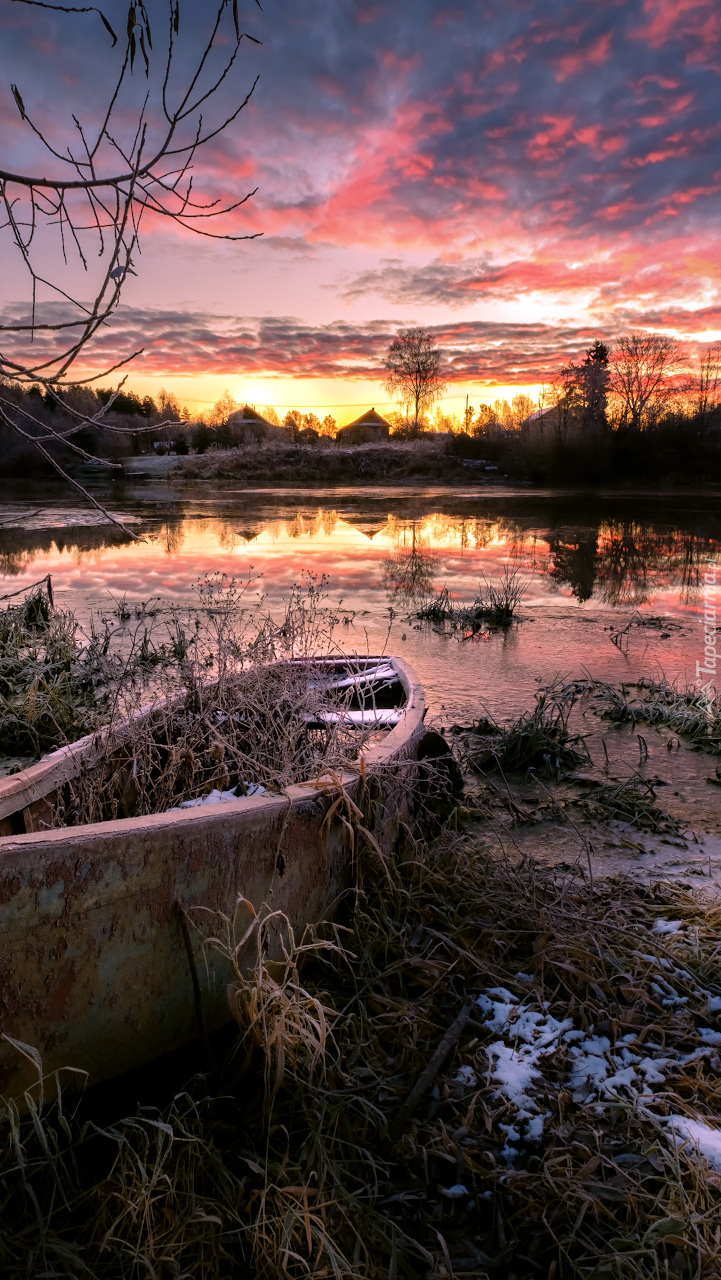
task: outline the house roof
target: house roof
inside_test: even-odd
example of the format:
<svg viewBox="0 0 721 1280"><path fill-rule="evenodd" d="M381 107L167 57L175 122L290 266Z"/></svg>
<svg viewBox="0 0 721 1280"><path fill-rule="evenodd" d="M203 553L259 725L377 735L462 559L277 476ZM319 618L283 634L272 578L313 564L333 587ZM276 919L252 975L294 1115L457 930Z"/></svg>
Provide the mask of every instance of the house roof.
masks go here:
<svg viewBox="0 0 721 1280"><path fill-rule="evenodd" d="M260 423L270 425L264 417L254 409L246 404L236 411L231 414L229 420L238 424L245 422L248 423Z"/></svg>
<svg viewBox="0 0 721 1280"><path fill-rule="evenodd" d="M364 413L358 418L345 426L351 427L362 426L383 426L390 429L390 425L381 415L376 412L374 407Z"/></svg>

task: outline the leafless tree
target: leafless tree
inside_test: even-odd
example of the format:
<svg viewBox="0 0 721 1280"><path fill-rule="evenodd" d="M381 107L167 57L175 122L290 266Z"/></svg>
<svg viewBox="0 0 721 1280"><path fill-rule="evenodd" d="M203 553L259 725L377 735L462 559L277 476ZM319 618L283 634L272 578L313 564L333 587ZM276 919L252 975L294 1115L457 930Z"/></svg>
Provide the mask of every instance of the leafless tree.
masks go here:
<svg viewBox="0 0 721 1280"><path fill-rule="evenodd" d="M446 389L447 383L443 375L441 354L431 334L423 328L410 328L400 330L388 349L385 364L387 374L385 385L388 394L397 399L408 412L412 410L414 425L418 425L420 414L430 408Z"/></svg>
<svg viewBox="0 0 721 1280"><path fill-rule="evenodd" d="M700 357L698 372L694 380L695 384L694 389L695 410L701 425L706 427L710 414L718 407L721 400L721 342L717 341L709 345Z"/></svg>
<svg viewBox="0 0 721 1280"><path fill-rule="evenodd" d="M27 442L89 501L105 510L64 467L55 452L59 444L81 459L89 456L75 439L83 428L104 425L114 397L92 414L74 408L68 390L120 371L140 350L94 376L82 377L75 372L118 307L124 283L140 269L141 224L149 216L204 237L231 240L254 238L232 233L227 221L255 192L227 202L195 194L192 168L200 150L227 131L248 103L256 82L240 92L234 84L242 42L260 43L240 27L238 0L214 0L208 7L205 39L180 57L180 40L186 14L182 0L133 0L120 39L107 14L94 6L80 7L38 0L12 1L63 15L87 14L83 21L102 22L112 59L106 100L93 103L87 119L74 112L66 140L57 141L57 109L52 120L35 113L32 88L11 86L17 110L28 131L28 150L36 159L33 172L15 172L0 164L0 251L18 253L28 282L26 315L0 315L0 423ZM17 390L38 385L53 405L61 409L65 425L56 428L35 411ZM89 284L90 302L66 287L66 272L75 264ZM165 40L154 45L148 8L164 9ZM51 235L55 236L54 275L44 267Z"/></svg>
<svg viewBox="0 0 721 1280"><path fill-rule="evenodd" d="M617 419L619 427L638 431L651 426L679 392L678 378L684 367L684 356L679 343L674 339L665 335L637 333L619 339L610 359L610 388L618 406Z"/></svg>
<svg viewBox="0 0 721 1280"><path fill-rule="evenodd" d="M578 419L579 397L576 385L569 381L568 368L564 368L550 383L543 386L542 391L545 423L549 428L557 446L564 446L567 442L573 426Z"/></svg>
<svg viewBox="0 0 721 1280"><path fill-rule="evenodd" d="M515 429L519 429L524 421L536 410L536 403L529 396L524 393L519 393L513 397L511 406L513 418L513 425Z"/></svg>

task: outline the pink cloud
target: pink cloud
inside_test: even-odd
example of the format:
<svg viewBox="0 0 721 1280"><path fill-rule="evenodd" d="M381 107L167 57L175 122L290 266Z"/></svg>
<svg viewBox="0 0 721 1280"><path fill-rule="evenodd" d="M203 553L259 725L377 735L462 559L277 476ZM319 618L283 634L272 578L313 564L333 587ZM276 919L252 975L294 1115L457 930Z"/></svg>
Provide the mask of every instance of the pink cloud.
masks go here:
<svg viewBox="0 0 721 1280"><path fill-rule="evenodd" d="M719 33L715 0L644 0L643 9L644 20L630 33L635 37L643 40L656 49L671 39L676 40L683 36L706 36Z"/></svg>
<svg viewBox="0 0 721 1280"><path fill-rule="evenodd" d="M561 82L570 77L576 75L592 66L599 66L608 60L614 32L609 31L599 36L591 45L584 49L580 49L575 53L569 53L559 59L556 74L556 81Z"/></svg>

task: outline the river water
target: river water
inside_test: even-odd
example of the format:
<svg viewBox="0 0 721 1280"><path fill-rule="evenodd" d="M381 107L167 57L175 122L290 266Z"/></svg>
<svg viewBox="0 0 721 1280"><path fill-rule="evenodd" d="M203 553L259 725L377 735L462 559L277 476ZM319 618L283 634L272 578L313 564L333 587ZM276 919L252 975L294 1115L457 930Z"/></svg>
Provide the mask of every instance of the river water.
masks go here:
<svg viewBox="0 0 721 1280"><path fill-rule="evenodd" d="M42 500L4 490L0 495L0 596L30 585L50 573L58 602L86 620L90 611L106 612L122 596L131 604L157 597L171 605L192 602L195 583L206 574L260 575L254 590L262 590L273 609L304 574L325 575L328 601L349 620L338 628L338 641L346 650L398 652L414 666L425 685L432 713L445 720L466 719L484 707L496 717L509 718L531 705L537 682L588 674L613 682L663 674L670 679L690 680L702 655L701 597L704 572L721 554L721 509L717 496L611 496L515 490L379 489L302 490L193 492L137 485L113 496L111 508L142 540L135 541L60 490L42 494ZM413 620L413 607L426 594L445 585L456 599L471 600L482 577L496 582L507 569L516 570L527 586L516 625L467 640ZM630 622L630 628L615 645L612 638Z"/></svg>

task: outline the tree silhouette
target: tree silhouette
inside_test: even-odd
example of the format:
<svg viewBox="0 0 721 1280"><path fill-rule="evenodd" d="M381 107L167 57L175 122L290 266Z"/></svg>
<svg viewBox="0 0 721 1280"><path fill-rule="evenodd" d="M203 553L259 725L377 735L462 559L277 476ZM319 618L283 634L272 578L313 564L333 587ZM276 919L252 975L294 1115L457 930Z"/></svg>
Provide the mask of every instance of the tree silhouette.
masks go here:
<svg viewBox="0 0 721 1280"><path fill-rule="evenodd" d="M447 385L442 372L442 357L431 334L423 328L410 328L400 330L388 349L385 364L387 374L385 386L389 394L398 399L406 411L413 410L413 425L418 425L420 414L429 409L445 390Z"/></svg>
<svg viewBox="0 0 721 1280"><path fill-rule="evenodd" d="M674 338L658 334L637 333L620 338L610 358L611 372L611 386L619 405L619 426L636 431L652 426L664 408L677 392L673 375L678 372L683 362L681 346Z"/></svg>

